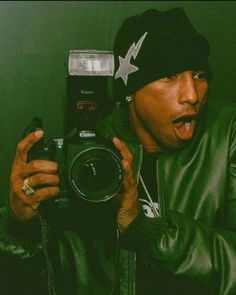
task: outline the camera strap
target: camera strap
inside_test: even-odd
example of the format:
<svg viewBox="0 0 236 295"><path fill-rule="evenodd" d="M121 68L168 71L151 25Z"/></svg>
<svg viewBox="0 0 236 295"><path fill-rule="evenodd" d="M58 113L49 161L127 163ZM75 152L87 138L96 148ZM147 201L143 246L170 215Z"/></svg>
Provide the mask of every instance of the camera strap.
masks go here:
<svg viewBox="0 0 236 295"><path fill-rule="evenodd" d="M159 214L154 204L150 194L145 184L141 174L140 174L139 178L142 185L144 191L151 206L151 209L155 218L158 218L159 216Z"/></svg>

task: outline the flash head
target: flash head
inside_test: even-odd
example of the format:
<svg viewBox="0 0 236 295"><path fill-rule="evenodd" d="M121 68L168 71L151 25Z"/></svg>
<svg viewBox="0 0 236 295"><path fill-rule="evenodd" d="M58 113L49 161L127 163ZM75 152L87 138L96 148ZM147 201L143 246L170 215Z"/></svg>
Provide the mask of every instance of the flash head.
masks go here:
<svg viewBox="0 0 236 295"><path fill-rule="evenodd" d="M87 50L69 50L68 67L68 72L70 76L113 76L114 70L114 58L113 53L109 51Z"/></svg>

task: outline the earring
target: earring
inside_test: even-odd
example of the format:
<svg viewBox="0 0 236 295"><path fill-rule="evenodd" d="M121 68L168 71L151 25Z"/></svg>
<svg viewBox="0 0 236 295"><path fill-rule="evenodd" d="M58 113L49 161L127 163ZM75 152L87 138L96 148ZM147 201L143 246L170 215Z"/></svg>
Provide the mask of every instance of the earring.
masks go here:
<svg viewBox="0 0 236 295"><path fill-rule="evenodd" d="M129 103L134 99L130 96L128 96L125 98L128 103Z"/></svg>

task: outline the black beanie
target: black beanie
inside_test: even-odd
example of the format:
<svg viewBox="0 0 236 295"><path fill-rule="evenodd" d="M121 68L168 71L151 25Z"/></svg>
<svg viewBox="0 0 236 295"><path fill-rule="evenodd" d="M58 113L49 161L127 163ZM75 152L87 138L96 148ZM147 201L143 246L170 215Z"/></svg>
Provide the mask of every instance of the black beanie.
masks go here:
<svg viewBox="0 0 236 295"><path fill-rule="evenodd" d="M144 86L158 79L188 70L205 70L210 80L212 73L208 62L209 48L208 41L195 30L182 8L176 8L163 12L153 9L148 10L141 14L130 17L124 21L119 30L116 37L114 47L115 64L114 85L115 96L116 100L122 100Z"/></svg>

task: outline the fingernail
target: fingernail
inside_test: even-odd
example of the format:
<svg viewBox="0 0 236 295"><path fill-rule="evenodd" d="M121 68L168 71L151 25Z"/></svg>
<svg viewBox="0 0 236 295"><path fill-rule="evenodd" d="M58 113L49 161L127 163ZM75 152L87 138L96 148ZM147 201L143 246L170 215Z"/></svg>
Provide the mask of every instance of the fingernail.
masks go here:
<svg viewBox="0 0 236 295"><path fill-rule="evenodd" d="M41 138L44 133L43 130L37 130L34 134L36 138Z"/></svg>
<svg viewBox="0 0 236 295"><path fill-rule="evenodd" d="M113 137L113 142L116 143L120 143L120 141L117 137Z"/></svg>

